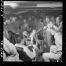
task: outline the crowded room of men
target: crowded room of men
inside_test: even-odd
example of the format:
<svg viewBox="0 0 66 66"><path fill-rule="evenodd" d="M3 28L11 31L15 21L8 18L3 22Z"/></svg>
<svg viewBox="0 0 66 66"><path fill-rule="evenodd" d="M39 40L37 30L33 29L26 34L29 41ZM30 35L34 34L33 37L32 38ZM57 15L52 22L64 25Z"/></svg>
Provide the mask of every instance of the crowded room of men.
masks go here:
<svg viewBox="0 0 66 66"><path fill-rule="evenodd" d="M62 25L63 21L62 12L62 2L46 1L27 1L29 2L25 1L4 1L4 9L3 26L3 62L62 62L62 52L63 54L62 49Z"/></svg>

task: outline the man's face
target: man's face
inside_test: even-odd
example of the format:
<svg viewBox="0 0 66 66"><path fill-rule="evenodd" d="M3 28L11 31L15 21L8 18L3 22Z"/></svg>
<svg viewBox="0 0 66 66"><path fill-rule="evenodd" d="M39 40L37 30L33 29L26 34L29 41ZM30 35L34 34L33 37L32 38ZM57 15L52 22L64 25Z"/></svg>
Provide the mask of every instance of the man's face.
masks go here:
<svg viewBox="0 0 66 66"><path fill-rule="evenodd" d="M26 23L26 20L24 18L24 23Z"/></svg>
<svg viewBox="0 0 66 66"><path fill-rule="evenodd" d="M56 23L59 23L60 19L59 21L59 17L56 18Z"/></svg>
<svg viewBox="0 0 66 66"><path fill-rule="evenodd" d="M51 30L51 34L54 35L55 33L55 31L53 30Z"/></svg>
<svg viewBox="0 0 66 66"><path fill-rule="evenodd" d="M46 22L49 23L49 19L50 18L46 17Z"/></svg>
<svg viewBox="0 0 66 66"><path fill-rule="evenodd" d="M17 18L16 17L12 17L11 20L13 22L15 22Z"/></svg>
<svg viewBox="0 0 66 66"><path fill-rule="evenodd" d="M51 20L54 21L54 17L51 17Z"/></svg>

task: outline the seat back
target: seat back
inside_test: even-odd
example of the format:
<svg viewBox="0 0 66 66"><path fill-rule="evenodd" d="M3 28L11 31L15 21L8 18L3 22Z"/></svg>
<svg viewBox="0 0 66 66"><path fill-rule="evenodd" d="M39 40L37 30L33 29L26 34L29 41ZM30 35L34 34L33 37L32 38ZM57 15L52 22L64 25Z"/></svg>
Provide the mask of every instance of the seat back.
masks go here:
<svg viewBox="0 0 66 66"><path fill-rule="evenodd" d="M62 62L62 54L59 59L58 58L57 62Z"/></svg>
<svg viewBox="0 0 66 66"><path fill-rule="evenodd" d="M62 62L62 54L58 60L54 59L50 59L50 62Z"/></svg>

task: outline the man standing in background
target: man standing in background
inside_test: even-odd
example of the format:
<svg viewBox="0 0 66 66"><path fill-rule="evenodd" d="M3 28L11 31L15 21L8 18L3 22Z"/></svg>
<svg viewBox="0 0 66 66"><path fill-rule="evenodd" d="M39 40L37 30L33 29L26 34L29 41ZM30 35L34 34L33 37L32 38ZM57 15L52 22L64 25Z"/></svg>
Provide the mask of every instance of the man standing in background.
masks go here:
<svg viewBox="0 0 66 66"><path fill-rule="evenodd" d="M52 36L50 32L51 31L49 31L52 26L52 22L51 24L50 20L48 16L46 16L46 21L47 25L43 27L45 28L43 29L46 29L45 33L46 37L47 47L48 49L52 44Z"/></svg>

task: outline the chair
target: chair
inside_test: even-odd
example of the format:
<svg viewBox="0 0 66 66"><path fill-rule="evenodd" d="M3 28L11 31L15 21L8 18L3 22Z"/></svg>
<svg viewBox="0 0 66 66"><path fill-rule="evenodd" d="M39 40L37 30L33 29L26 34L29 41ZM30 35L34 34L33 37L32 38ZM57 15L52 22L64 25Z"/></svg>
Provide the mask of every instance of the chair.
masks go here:
<svg viewBox="0 0 66 66"><path fill-rule="evenodd" d="M62 62L62 54L59 59L58 58L57 62Z"/></svg>
<svg viewBox="0 0 66 66"><path fill-rule="evenodd" d="M54 59L50 59L50 62L62 62L62 54L58 60Z"/></svg>

